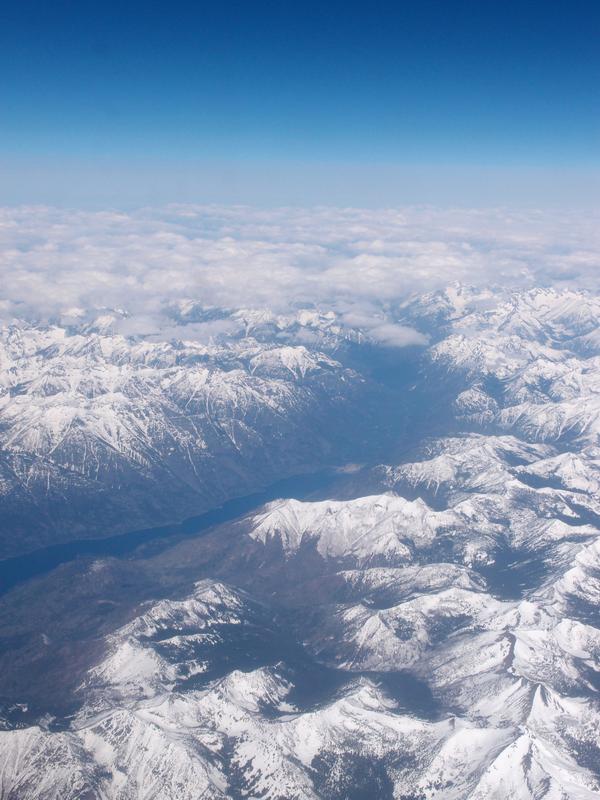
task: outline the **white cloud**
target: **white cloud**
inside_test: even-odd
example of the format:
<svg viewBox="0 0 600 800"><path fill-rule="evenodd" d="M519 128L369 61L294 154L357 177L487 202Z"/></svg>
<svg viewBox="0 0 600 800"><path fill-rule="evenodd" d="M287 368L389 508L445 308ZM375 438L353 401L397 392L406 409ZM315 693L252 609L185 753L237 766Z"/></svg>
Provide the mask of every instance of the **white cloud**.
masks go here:
<svg viewBox="0 0 600 800"><path fill-rule="evenodd" d="M394 324L385 313L385 308L413 293L440 288L454 281L511 286L556 285L581 286L596 291L600 277L600 227L595 213L523 212L417 208L372 210L323 208L262 210L243 207L171 206L160 209L144 209L133 213L66 211L43 207L0 208L0 317L48 318L100 307L125 308L130 314L122 324L124 332L167 335L176 331L164 310L172 303L189 297L208 306L269 308L282 313L299 302L337 310L347 322L362 326L379 342L400 346L419 342L419 333ZM188 329L200 338L214 334L204 323ZM212 322L213 332L222 332L228 326Z"/></svg>
<svg viewBox="0 0 600 800"><path fill-rule="evenodd" d="M391 347L404 347L412 345L423 345L428 343L428 337L410 327L403 325L391 323L384 323L384 324L372 326L369 330L369 335L375 341L381 344Z"/></svg>

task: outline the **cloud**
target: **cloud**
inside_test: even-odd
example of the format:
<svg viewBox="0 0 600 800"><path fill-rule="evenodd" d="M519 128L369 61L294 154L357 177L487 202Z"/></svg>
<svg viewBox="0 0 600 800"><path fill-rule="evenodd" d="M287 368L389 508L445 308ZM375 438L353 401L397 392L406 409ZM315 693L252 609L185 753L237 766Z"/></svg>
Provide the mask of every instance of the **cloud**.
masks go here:
<svg viewBox="0 0 600 800"><path fill-rule="evenodd" d="M388 209L283 208L266 210L235 206L170 206L127 213L68 211L44 207L0 208L0 319L18 318L41 319L81 315L100 308L119 308L127 312L120 323L123 332L141 335L175 335L181 326L173 322L169 308L184 300L194 300L205 306L235 308L268 308L279 314L302 305L335 310L348 325L358 325L383 344L398 346L422 343L421 334L396 324L389 309L412 294L437 289L456 281L478 285L498 284L507 287L528 287L536 285L580 286L597 292L600 279L600 227L595 213L414 208ZM188 334L205 339L227 332L227 323L214 321L185 326Z"/></svg>
<svg viewBox="0 0 600 800"><path fill-rule="evenodd" d="M369 333L372 339L381 344L391 347L404 347L412 345L425 345L429 341L428 337L412 328L408 326L392 323L383 323L385 324L375 326L369 329Z"/></svg>

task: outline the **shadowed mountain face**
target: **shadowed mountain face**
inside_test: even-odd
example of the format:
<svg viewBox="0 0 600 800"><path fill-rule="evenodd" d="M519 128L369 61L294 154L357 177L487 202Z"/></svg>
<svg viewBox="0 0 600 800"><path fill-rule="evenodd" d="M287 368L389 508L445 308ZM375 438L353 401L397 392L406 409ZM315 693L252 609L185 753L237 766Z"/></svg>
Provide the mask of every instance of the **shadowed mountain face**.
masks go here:
<svg viewBox="0 0 600 800"><path fill-rule="evenodd" d="M61 557L28 573L0 598L0 698L0 798L157 798L204 798L471 800L600 798L600 618L600 448L600 301L586 294L543 290L513 295L454 288L398 307L394 319L429 336L429 347L383 352L327 314L275 321L267 314L227 342L203 348L125 340L102 331L8 330L1 423L4 507L21 526L7 526L3 552L17 554L51 542L72 540ZM292 480L228 516L114 538L102 536L203 510L298 470L321 470L316 484ZM106 519L82 531L73 524L90 496L89 519ZM28 528L36 508L44 523ZM92 552L76 541L97 538Z"/></svg>

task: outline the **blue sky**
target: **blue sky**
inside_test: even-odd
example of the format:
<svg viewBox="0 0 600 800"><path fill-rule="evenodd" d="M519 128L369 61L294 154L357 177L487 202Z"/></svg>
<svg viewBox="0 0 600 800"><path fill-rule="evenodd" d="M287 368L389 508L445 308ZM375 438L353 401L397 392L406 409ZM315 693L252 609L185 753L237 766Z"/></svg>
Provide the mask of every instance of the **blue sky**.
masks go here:
<svg viewBox="0 0 600 800"><path fill-rule="evenodd" d="M600 5L594 1L460 0L408 2L218 2L36 2L3 2L0 11L0 202L41 202L120 205L177 200L211 202L386 204L412 202L493 204L497 202L594 202L600 173Z"/></svg>

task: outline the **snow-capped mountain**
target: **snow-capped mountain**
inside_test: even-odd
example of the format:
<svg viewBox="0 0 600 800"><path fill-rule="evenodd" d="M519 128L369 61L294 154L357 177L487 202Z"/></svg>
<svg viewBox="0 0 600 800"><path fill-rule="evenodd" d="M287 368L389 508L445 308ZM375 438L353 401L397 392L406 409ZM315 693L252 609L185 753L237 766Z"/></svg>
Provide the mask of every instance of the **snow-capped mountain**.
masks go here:
<svg viewBox="0 0 600 800"><path fill-rule="evenodd" d="M296 343L262 342L245 335L210 344L178 340L162 342L126 337L112 332L114 314L75 329L56 325L40 327L14 325L0 330L0 470L1 524L0 555L6 556L58 541L99 536L181 518L214 507L229 497L249 492L282 476L313 467L327 460L335 440L349 423L356 425L363 413L356 399L365 381L325 353Z"/></svg>
<svg viewBox="0 0 600 800"><path fill-rule="evenodd" d="M313 498L279 498L234 521L156 552L142 550L129 559L81 559L9 593L0 601L0 631L13 650L0 661L0 691L12 704L0 735L0 797L4 799L265 798L269 800L589 800L600 797L600 531L598 299L583 293L540 290L516 294L451 287L447 292L413 300L395 311L398 324L415 326L431 340L404 391L417 399L401 406L419 439L407 442L402 459L386 464L354 466ZM240 364L243 381L265 380L290 392L292 407L302 392L338 392L361 379L333 357L324 332L320 340L325 356L299 343L268 344L273 317L267 314L251 323L264 328L245 362L251 329L223 348ZM19 711L24 704L41 707L22 670L58 661L71 676L68 711ZM78 624L67 633L59 617L76 597ZM431 408L447 410L430 423L425 417ZM360 394L343 393L350 406ZM27 620L15 610L27 606Z"/></svg>

